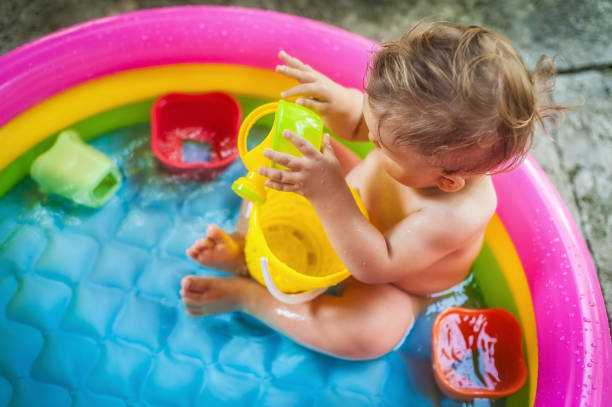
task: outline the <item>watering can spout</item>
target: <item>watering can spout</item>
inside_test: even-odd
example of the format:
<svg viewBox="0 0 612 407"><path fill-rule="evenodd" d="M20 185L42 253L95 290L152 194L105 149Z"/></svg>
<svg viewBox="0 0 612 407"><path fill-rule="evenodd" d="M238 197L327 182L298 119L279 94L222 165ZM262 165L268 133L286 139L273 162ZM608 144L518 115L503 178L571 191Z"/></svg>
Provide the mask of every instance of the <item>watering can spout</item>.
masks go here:
<svg viewBox="0 0 612 407"><path fill-rule="evenodd" d="M265 166L269 166L269 160L263 156L264 149L272 146L272 142L274 127L270 132L266 138L261 143L251 150L247 152L246 145L246 140L249 130L253 123L247 118L243 123L240 129L238 139L239 152L241 159L248 170L247 175L236 180L232 185L232 190L241 197L256 204L263 204L265 201L265 178L257 172L259 167Z"/></svg>
<svg viewBox="0 0 612 407"><path fill-rule="evenodd" d="M265 201L265 194L264 185L265 179L257 173L253 171L249 171L247 175L239 178L233 182L232 187L233 191L242 198L250 201L256 204L263 204Z"/></svg>

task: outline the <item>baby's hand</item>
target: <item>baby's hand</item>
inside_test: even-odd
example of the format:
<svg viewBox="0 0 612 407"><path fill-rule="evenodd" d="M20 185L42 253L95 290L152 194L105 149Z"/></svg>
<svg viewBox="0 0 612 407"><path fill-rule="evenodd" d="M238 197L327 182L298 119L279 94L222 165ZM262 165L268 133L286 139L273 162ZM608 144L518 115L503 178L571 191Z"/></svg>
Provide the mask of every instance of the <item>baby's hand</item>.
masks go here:
<svg viewBox="0 0 612 407"><path fill-rule="evenodd" d="M304 96L297 99L296 103L307 107L318 113L323 119L327 127L339 137L351 140L361 120L363 94L356 89L345 88L298 59L289 55L285 51L280 51L278 56L287 65L277 65L276 71L301 83L281 93L281 97L286 98L292 96Z"/></svg>
<svg viewBox="0 0 612 407"><path fill-rule="evenodd" d="M333 152L328 133L323 136L322 152L320 152L305 139L286 129L283 134L304 156L298 157L268 149L264 150L264 156L269 159L288 168L289 170L264 167L259 167L259 174L270 179L265 183L270 188L282 191L296 192L311 200L328 197L345 183L339 163Z"/></svg>
<svg viewBox="0 0 612 407"><path fill-rule="evenodd" d="M296 99L296 103L307 107L324 116L332 108L334 100L338 98L338 94L341 93L344 88L333 81L296 58L291 56L284 51L280 51L278 56L287 65L277 65L276 71L296 80L301 84L280 93L282 98L293 96L307 96Z"/></svg>

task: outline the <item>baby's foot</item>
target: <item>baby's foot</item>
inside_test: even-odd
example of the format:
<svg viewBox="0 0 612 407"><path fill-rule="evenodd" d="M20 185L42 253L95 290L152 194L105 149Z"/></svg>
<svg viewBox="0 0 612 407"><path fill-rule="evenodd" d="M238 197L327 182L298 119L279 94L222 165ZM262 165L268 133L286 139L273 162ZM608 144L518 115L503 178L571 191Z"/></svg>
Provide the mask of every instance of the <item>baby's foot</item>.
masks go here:
<svg viewBox="0 0 612 407"><path fill-rule="evenodd" d="M183 278L181 282L181 289L180 294L188 314L195 317L235 311L239 309L241 296L239 291L245 287L244 283L250 281L244 278L234 278L200 277L192 275Z"/></svg>
<svg viewBox="0 0 612 407"><path fill-rule="evenodd" d="M207 237L197 240L185 253L204 266L211 267L237 275L247 275L247 271L244 262L243 246L227 233L216 225L209 225L207 229Z"/></svg>

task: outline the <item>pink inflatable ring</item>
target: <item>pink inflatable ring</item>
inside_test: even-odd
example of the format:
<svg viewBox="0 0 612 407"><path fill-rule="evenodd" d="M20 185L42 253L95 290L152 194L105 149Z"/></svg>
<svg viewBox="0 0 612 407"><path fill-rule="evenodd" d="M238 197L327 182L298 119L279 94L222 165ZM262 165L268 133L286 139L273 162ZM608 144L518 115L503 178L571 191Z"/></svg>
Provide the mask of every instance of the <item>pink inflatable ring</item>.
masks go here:
<svg viewBox="0 0 612 407"><path fill-rule="evenodd" d="M103 79L110 75L154 67L181 64L230 64L272 71L278 62L277 54L280 49L285 49L345 86L361 88L366 67L372 52L377 46L374 42L331 26L305 19L273 12L226 7L203 7L153 9L96 20L66 29L24 45L0 58L0 145L11 142L9 129L19 118L44 102L82 84ZM556 190L532 158L528 158L521 167L511 173L495 176L494 181L499 200L497 214L513 243L523 268L532 300L537 332L537 384L533 406L609 406L612 401L612 362L608 321L596 273L583 238ZM5 156L0 171L17 158ZM48 137L57 130L49 127Z"/></svg>

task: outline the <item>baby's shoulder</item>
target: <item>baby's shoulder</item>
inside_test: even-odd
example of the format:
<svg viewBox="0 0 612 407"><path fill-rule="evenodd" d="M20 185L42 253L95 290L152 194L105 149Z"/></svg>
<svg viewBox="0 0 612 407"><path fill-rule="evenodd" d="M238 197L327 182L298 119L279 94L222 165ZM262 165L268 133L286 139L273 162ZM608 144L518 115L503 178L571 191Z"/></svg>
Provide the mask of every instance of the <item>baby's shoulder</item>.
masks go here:
<svg viewBox="0 0 612 407"><path fill-rule="evenodd" d="M486 177L478 181L478 185L471 185L468 189L458 192L445 193L437 196L430 204L428 209L429 217L446 229L453 229L460 234L472 234L484 230L495 212L497 205L497 197L490 177Z"/></svg>

